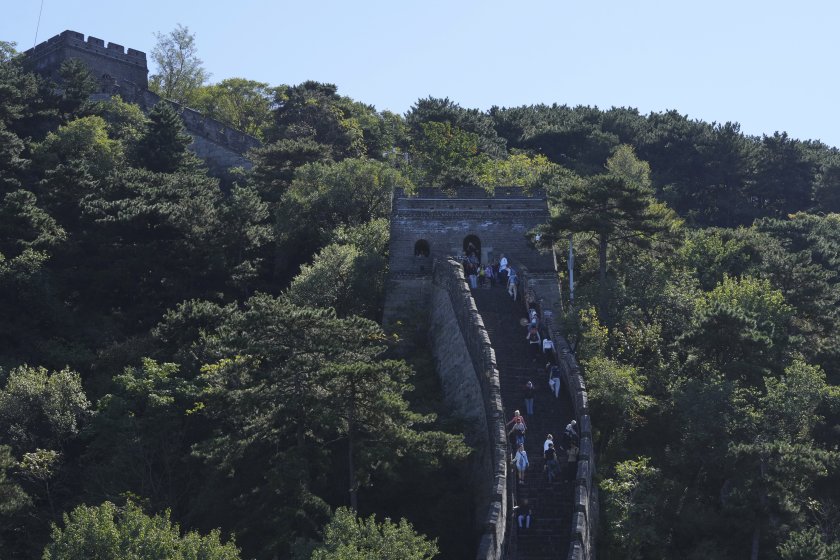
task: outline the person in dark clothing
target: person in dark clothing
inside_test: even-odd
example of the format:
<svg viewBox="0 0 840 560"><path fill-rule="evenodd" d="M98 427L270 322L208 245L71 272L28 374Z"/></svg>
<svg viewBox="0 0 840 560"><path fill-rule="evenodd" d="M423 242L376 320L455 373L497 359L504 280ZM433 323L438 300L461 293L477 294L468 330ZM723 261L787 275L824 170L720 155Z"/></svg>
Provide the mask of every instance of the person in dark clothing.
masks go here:
<svg viewBox="0 0 840 560"><path fill-rule="evenodd" d="M552 483L559 473L559 465L554 444L550 442L544 453L545 463L545 468L549 483Z"/></svg>
<svg viewBox="0 0 840 560"><path fill-rule="evenodd" d="M530 529L530 525L532 520L532 516L531 509L528 503L528 499L524 499L521 504L521 505L517 507L517 517L518 527L521 529Z"/></svg>
<svg viewBox="0 0 840 560"><path fill-rule="evenodd" d="M529 380L525 385L524 394L525 405L526 411L526 415L533 416L534 412L534 387L533 383Z"/></svg>

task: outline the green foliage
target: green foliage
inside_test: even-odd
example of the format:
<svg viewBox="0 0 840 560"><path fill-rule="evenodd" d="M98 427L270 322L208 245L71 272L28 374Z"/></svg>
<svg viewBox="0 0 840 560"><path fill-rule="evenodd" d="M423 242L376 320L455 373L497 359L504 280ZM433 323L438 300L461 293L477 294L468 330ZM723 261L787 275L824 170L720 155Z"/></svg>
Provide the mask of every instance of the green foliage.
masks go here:
<svg viewBox="0 0 840 560"><path fill-rule="evenodd" d="M180 504L187 493L196 491L196 484L190 479L189 444L195 422L189 411L196 407L198 388L180 372L177 363L159 363L146 357L140 367L129 367L113 379L114 391L99 399L92 429L95 437L89 446L84 461L91 478L96 481L97 491L105 495L115 495L127 491L147 498L154 507Z"/></svg>
<svg viewBox="0 0 840 560"><path fill-rule="evenodd" d="M35 163L44 169L53 169L61 163L71 160L82 160L97 177L101 177L113 171L120 163L123 157L122 144L108 137L108 125L100 116L88 116L76 119L61 127L55 132L50 132L42 143L36 146L34 157Z"/></svg>
<svg viewBox="0 0 840 560"><path fill-rule="evenodd" d="M59 109L63 114L70 115L78 114L87 104L90 96L97 88L96 82L86 64L78 59L71 58L62 62L59 71L61 94Z"/></svg>
<svg viewBox="0 0 840 560"><path fill-rule="evenodd" d="M144 514L138 506L130 502L119 508L109 501L99 506L80 506L63 516L64 529L54 524L51 540L43 552L43 560L75 560L81 558L94 558L104 560L120 560L128 558L143 560L238 560L241 555L233 542L222 543L220 531L215 530L204 536L191 531L182 536L178 525L171 522L169 511L151 517Z"/></svg>
<svg viewBox="0 0 840 560"><path fill-rule="evenodd" d="M308 260L308 256L328 244L333 231L338 226L359 226L373 220L389 216L392 190L397 187L412 189L412 184L402 173L379 161L367 159L346 159L340 162L329 164L311 163L297 169L293 183L278 206L277 225L277 238L280 246L293 265Z"/></svg>
<svg viewBox="0 0 840 560"><path fill-rule="evenodd" d="M130 150L139 140L147 129L148 119L139 106L123 101L117 95L107 100L91 103L88 111L104 119L107 124L109 137L123 142L124 146Z"/></svg>
<svg viewBox="0 0 840 560"><path fill-rule="evenodd" d="M372 107L358 104L347 98L338 95L336 85L307 81L295 86L282 86L275 89L274 104L274 122L267 135L267 140L309 140L325 147L330 158L335 159L379 156L380 154L368 153L368 143L372 140L370 136L378 133L377 127L365 128L366 124L378 120Z"/></svg>
<svg viewBox="0 0 840 560"><path fill-rule="evenodd" d="M0 253L10 258L16 257L26 250L47 250L55 247L66 239L66 233L56 222L53 218L37 205L37 200L34 194L25 190L19 190L6 194L0 203Z"/></svg>
<svg viewBox="0 0 840 560"><path fill-rule="evenodd" d="M621 176L612 173L595 176L585 181L573 181L563 195L553 200L555 206L549 223L540 230L552 240L565 238L568 233L588 232L596 235L598 243L599 273L599 294L598 309L600 317L609 324L609 299L607 273L608 251L610 244L629 243L648 248L659 235L677 231L681 223L670 209L655 200L649 187L645 185L646 171L644 163L637 160L630 150L620 149L607 163L608 170L612 166Z"/></svg>
<svg viewBox="0 0 840 560"><path fill-rule="evenodd" d="M650 465L650 457L641 457L634 460L628 460L615 465L615 476L602 481L600 485L604 495L609 528L607 535L610 550L616 555L630 559L647 558L657 556L656 550L660 551L665 544L662 533L658 529L657 524L661 509L658 499L662 478L660 470Z"/></svg>
<svg viewBox="0 0 840 560"><path fill-rule="evenodd" d="M183 123L179 114L168 102L164 101L157 104L149 114L149 120L145 131L138 140L133 157L135 165L155 172L170 173L178 171L195 164L194 158L186 149L192 141L191 137L185 132Z"/></svg>
<svg viewBox="0 0 840 560"><path fill-rule="evenodd" d="M404 364L380 360L387 340L376 323L356 317L338 318L333 311L296 307L283 300L259 294L249 299L244 309L230 312L216 329L201 336L206 353L215 359L202 368L201 415L207 417L214 426L213 434L195 447L196 453L223 474L236 472L240 482L229 490L235 495L215 498L232 500L240 517L236 524L244 538L265 526L283 527L275 542L263 542L271 551L288 546L295 536L309 536L323 518L325 503L314 491L329 470L328 442L346 439L353 462L348 471L364 486L374 470L388 472L399 457L407 452L463 456L463 448L453 436L421 429L434 418L412 413L404 399L408 370ZM348 452L343 452L332 460L343 464ZM264 487L273 488L273 492L255 492Z"/></svg>
<svg viewBox="0 0 840 560"><path fill-rule="evenodd" d="M534 157L530 157L524 154L514 154L505 159L487 159L481 167L478 181L484 188L491 189L498 187L516 187L523 188L526 192L535 188L553 187L569 176L569 172L540 155Z"/></svg>
<svg viewBox="0 0 840 560"><path fill-rule="evenodd" d="M479 151L479 138L477 134L460 129L447 122L423 122L420 126L422 132L415 141L414 149L415 155L415 164L419 169L424 183L437 187L452 188L463 185L479 185L481 172L489 163L488 157Z"/></svg>
<svg viewBox="0 0 840 560"><path fill-rule="evenodd" d="M702 315L717 307L736 310L755 323L760 332L772 340L777 341L782 340L786 334L793 309L786 302L783 294L779 291L774 289L767 280L748 276L736 278L725 275L722 282L697 302L697 315Z"/></svg>
<svg viewBox="0 0 840 560"><path fill-rule="evenodd" d="M271 125L271 106L274 93L267 83L258 82L241 78L228 78L216 84L202 87L196 91L193 107L204 115L227 124L236 129L260 138L264 138L264 131Z"/></svg>
<svg viewBox="0 0 840 560"><path fill-rule="evenodd" d="M594 417L599 419L598 427L601 435L599 443L602 449L606 450L613 439L621 439L625 433L643 421L643 413L654 401L643 393L644 379L635 368L623 365L606 358L593 358L584 362L587 389Z"/></svg>
<svg viewBox="0 0 840 560"><path fill-rule="evenodd" d="M327 246L316 254L311 265L304 265L299 274L295 277L286 293L292 303L300 306L333 307L339 316L358 315L374 319L378 318L384 296L384 288L388 234L387 222L381 218L358 226L338 229L334 235L338 241Z"/></svg>
<svg viewBox="0 0 840 560"><path fill-rule="evenodd" d="M366 520L357 518L353 511L347 508L338 508L324 531L325 535L324 544L314 551L311 558L316 560L429 560L436 557L438 553L436 542L416 533L410 523L403 519L397 524L386 518L382 523L377 523L373 515Z"/></svg>
<svg viewBox="0 0 840 560"><path fill-rule="evenodd" d="M151 54L151 58L157 67L157 72L149 77L149 89L166 99L190 106L195 99L200 87L209 79L209 74L203 67L202 62L198 57L194 34L190 33L188 27L179 25L167 34L156 33L157 42Z"/></svg>
<svg viewBox="0 0 840 560"><path fill-rule="evenodd" d="M770 441L786 441L790 443L809 442L813 430L820 418L817 411L826 393L825 373L818 367L809 365L800 360L796 360L786 368L783 376L777 379L773 378L766 379L766 392L760 405L763 412L763 432Z"/></svg>
<svg viewBox="0 0 840 560"><path fill-rule="evenodd" d="M782 560L830 560L834 558L840 557L840 543L826 543L823 536L817 528L811 528L809 529L791 533L785 541L777 547L778 556Z"/></svg>
<svg viewBox="0 0 840 560"><path fill-rule="evenodd" d="M760 257L759 249L745 230L705 229L689 231L685 242L679 252L696 273L704 290L710 290L723 281L724 275L740 276L755 266Z"/></svg>
<svg viewBox="0 0 840 560"><path fill-rule="evenodd" d="M82 387L79 374L67 369L57 372L49 372L44 368L21 366L1 376L3 383L0 389L0 444L11 445L17 454L41 448L62 449L68 441L76 436L89 416L89 402Z"/></svg>

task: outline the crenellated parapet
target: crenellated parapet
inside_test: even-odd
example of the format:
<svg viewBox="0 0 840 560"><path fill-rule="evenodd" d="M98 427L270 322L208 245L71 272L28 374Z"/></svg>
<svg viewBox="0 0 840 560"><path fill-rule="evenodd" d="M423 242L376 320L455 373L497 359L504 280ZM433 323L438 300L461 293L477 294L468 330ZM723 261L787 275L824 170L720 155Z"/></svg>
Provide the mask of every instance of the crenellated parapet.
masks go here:
<svg viewBox="0 0 840 560"><path fill-rule="evenodd" d="M107 43L101 39L74 31L67 30L24 52L28 64L31 69L45 76L56 79L61 65L67 59L76 58L85 63L93 72L95 77L102 83L107 83L109 80L119 84L126 83L144 91L148 86L148 70L146 53L112 42Z"/></svg>
<svg viewBox="0 0 840 560"><path fill-rule="evenodd" d="M139 105L146 113L161 101L172 104L182 117L186 131L193 137L191 150L206 162L212 174L223 178L229 175L230 170L237 167L249 168L251 164L246 157L248 151L261 145L258 139L174 101L164 99L148 89L148 73L147 58L144 52L118 44L70 30L67 30L24 52L26 67L60 84L59 70L63 62L70 59L78 59L86 65L99 85L93 99L106 99L118 94L125 101Z"/></svg>

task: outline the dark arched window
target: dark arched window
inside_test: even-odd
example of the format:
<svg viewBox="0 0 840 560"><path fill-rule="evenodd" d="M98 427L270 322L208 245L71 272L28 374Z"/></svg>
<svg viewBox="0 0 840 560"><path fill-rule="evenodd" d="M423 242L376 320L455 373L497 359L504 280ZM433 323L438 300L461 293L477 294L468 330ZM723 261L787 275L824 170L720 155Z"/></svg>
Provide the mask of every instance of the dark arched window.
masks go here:
<svg viewBox="0 0 840 560"><path fill-rule="evenodd" d="M414 256L417 257L430 257L430 246L427 240L421 239L416 242L414 248Z"/></svg>
<svg viewBox="0 0 840 560"><path fill-rule="evenodd" d="M464 253L467 257L474 256L477 260L481 261L481 242L479 238L475 235L469 235L464 238L463 243L463 249Z"/></svg>

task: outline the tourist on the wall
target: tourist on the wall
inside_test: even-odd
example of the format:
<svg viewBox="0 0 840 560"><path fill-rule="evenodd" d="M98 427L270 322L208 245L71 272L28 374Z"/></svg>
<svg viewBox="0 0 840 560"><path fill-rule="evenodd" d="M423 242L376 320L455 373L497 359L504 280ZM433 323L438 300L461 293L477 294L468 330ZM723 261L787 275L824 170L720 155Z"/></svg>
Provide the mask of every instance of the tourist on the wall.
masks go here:
<svg viewBox="0 0 840 560"><path fill-rule="evenodd" d="M485 277L489 283L489 287L495 287L496 281L494 272L492 264L487 264L484 269Z"/></svg>
<svg viewBox="0 0 840 560"><path fill-rule="evenodd" d="M579 441L579 437L576 428L576 420L573 419L565 428L563 438L564 436L564 446L569 450L573 445L577 446Z"/></svg>
<svg viewBox="0 0 840 560"><path fill-rule="evenodd" d="M536 348L536 351L539 355L539 350L541 347L541 338L537 327L533 326L528 326L528 332L526 336L526 340L528 341L532 348Z"/></svg>
<svg viewBox="0 0 840 560"><path fill-rule="evenodd" d="M521 415L519 410L516 410L513 417L505 426L513 426L509 433L509 437L512 437L516 446L524 445L526 428L525 420L523 416Z"/></svg>
<svg viewBox="0 0 840 560"><path fill-rule="evenodd" d="M543 448L544 448L544 452L548 450L549 446L549 444L554 444L554 442L553 435L549 433L546 437Z"/></svg>
<svg viewBox="0 0 840 560"><path fill-rule="evenodd" d="M508 292L514 301L516 301L518 296L518 278L514 269L512 268L508 268L508 273L507 284Z"/></svg>
<svg viewBox="0 0 840 560"><path fill-rule="evenodd" d="M528 457L523 445L518 445L517 451L513 459L513 463L517 470L518 476L518 480L521 485L525 480L525 472L529 465Z"/></svg>
<svg viewBox="0 0 840 560"><path fill-rule="evenodd" d="M554 348L554 344L550 337L546 336L542 344L543 353L547 353L549 354L553 353Z"/></svg>
<svg viewBox="0 0 840 560"><path fill-rule="evenodd" d="M532 513L527 499L523 499L520 505L516 507L517 517L517 521L519 529L530 529L530 526L532 518Z"/></svg>
<svg viewBox="0 0 840 560"><path fill-rule="evenodd" d="M525 385L524 392L524 396L526 412L526 415L530 416L534 416L534 387L533 383L529 380Z"/></svg>
<svg viewBox="0 0 840 560"><path fill-rule="evenodd" d="M556 451L553 442L549 442L547 448L544 452L545 465L545 469L549 483L552 483L559 474L559 463L557 459Z"/></svg>
<svg viewBox="0 0 840 560"><path fill-rule="evenodd" d="M551 391L554 392L556 398L558 398L561 386L560 371L559 367L555 364L550 363L549 361L546 365L546 369L548 370L548 383Z"/></svg>
<svg viewBox="0 0 840 560"><path fill-rule="evenodd" d="M501 257L499 264L499 272L498 277L500 282L503 287L507 287L507 282L509 273L508 260L503 253Z"/></svg>
<svg viewBox="0 0 840 560"><path fill-rule="evenodd" d="M469 260L464 261L464 270L468 280L469 284L472 289L477 289L477 281L476 266Z"/></svg>

